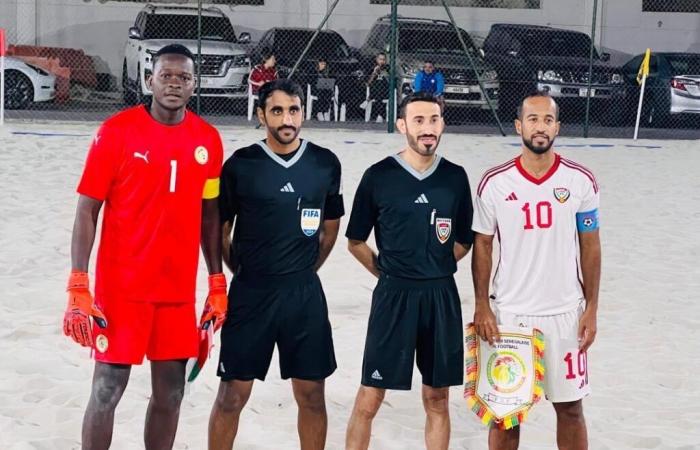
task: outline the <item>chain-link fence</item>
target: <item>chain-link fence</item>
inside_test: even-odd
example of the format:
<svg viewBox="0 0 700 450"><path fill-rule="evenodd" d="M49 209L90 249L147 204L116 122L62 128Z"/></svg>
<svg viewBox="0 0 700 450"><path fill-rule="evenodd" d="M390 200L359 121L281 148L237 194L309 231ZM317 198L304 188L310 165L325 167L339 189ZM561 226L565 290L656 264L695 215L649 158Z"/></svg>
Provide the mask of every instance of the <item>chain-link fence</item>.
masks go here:
<svg viewBox="0 0 700 450"><path fill-rule="evenodd" d="M0 27L7 31L6 103L8 118L40 118L66 120L101 120L124 107L151 101L145 80L150 75L152 54L168 42L182 43L198 55L199 87L191 107L215 123L243 123L254 120L252 107L258 80L275 76L298 80L307 91L306 114L311 123L390 129L397 100L411 92L429 90L442 98L446 120L457 131L511 132L517 106L526 93L536 89L548 91L560 103L565 133L573 135L604 134L630 138L639 110L641 131L656 129L696 131L700 100L700 2L693 0L408 0L240 0L153 2L110 0L4 0L0 5ZM641 89L637 76L647 47L652 49L642 106L638 108Z"/></svg>

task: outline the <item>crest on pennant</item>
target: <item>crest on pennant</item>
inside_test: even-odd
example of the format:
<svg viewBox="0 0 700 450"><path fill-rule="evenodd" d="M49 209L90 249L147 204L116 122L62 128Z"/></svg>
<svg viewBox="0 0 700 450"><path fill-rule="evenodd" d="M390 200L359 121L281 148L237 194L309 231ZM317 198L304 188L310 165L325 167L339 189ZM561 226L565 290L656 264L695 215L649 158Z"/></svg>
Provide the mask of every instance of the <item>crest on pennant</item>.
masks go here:
<svg viewBox="0 0 700 450"><path fill-rule="evenodd" d="M521 424L532 406L539 401L543 394L544 372L544 336L539 330L527 327L499 326L500 341L493 346L479 338L473 324L468 324L465 335L465 396L468 406L480 419L483 424L488 426L495 425L502 429L509 429Z"/></svg>
<svg viewBox="0 0 700 450"><path fill-rule="evenodd" d="M563 204L564 203L569 199L570 195L570 191L566 188L554 188L553 190L554 196L558 202Z"/></svg>
<svg viewBox="0 0 700 450"><path fill-rule="evenodd" d="M437 237L441 244L444 244L449 238L451 234L451 218L435 218L435 228Z"/></svg>

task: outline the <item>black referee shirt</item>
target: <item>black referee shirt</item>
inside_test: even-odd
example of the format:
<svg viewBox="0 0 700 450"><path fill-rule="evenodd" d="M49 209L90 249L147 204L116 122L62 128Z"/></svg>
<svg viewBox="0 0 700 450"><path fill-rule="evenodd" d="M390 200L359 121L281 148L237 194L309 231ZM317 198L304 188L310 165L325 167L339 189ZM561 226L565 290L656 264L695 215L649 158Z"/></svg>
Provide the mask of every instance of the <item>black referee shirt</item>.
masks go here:
<svg viewBox="0 0 700 450"><path fill-rule="evenodd" d="M429 279L451 276L457 269L453 251L454 242L472 245L473 235L471 228L473 209L468 177L462 167L452 163L438 155L433 165L423 173L416 172L398 155L393 155L371 166L364 174L356 192L351 215L346 234L349 239L366 241L373 227L379 255L378 264L381 272L391 276L414 279Z"/></svg>
<svg viewBox="0 0 700 450"><path fill-rule="evenodd" d="M287 160L274 152L263 142L239 149L225 162L221 177L220 210L222 222L235 221L232 254L239 271L255 275L284 275L311 268L317 260L319 249L319 234L323 220L335 220L345 215L341 187L341 164L333 152L302 139L299 149Z"/></svg>

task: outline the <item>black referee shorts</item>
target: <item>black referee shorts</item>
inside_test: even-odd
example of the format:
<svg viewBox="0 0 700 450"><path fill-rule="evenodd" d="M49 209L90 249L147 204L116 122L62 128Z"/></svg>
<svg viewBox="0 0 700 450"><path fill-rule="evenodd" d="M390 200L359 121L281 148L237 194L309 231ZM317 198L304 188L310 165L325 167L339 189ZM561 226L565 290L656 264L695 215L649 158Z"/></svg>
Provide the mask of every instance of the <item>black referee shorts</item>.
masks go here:
<svg viewBox="0 0 700 450"><path fill-rule="evenodd" d="M223 381L265 379L276 343L278 347L281 376L283 379L294 378L309 380L321 380L333 373L337 366L335 357L326 299L319 279L315 272L309 271L281 276L257 277L236 276L230 285L227 320L222 328L220 357L217 374Z"/></svg>
<svg viewBox="0 0 700 450"><path fill-rule="evenodd" d="M424 384L435 388L463 384L463 331L460 301L453 277L429 280L404 279L382 275L373 293L362 370L362 385L386 389L411 390L414 355Z"/></svg>

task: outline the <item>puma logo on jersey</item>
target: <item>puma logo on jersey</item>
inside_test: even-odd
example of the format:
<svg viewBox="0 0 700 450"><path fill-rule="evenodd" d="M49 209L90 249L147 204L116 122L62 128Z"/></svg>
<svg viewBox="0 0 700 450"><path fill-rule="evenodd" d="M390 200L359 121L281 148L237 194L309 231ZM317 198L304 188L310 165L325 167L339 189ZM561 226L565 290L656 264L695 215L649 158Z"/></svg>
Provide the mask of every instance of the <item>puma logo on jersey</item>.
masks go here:
<svg viewBox="0 0 700 450"><path fill-rule="evenodd" d="M506 197L505 200L508 201L512 201L519 200L514 192L510 192L512 193Z"/></svg>
<svg viewBox="0 0 700 450"><path fill-rule="evenodd" d="M282 192L288 192L292 193L295 192L295 191L291 183L292 182L288 182L279 190Z"/></svg>
<svg viewBox="0 0 700 450"><path fill-rule="evenodd" d="M421 204L425 204L429 203L429 202L426 196L422 192L414 202L415 203Z"/></svg>
<svg viewBox="0 0 700 450"><path fill-rule="evenodd" d="M372 373L371 377L372 379L379 380L383 380L383 378L380 374L378 370L376 370Z"/></svg>
<svg viewBox="0 0 700 450"><path fill-rule="evenodd" d="M133 156L136 158L138 158L142 159L147 163L149 163L148 159L148 155L149 151L147 151L144 153L134 152Z"/></svg>

